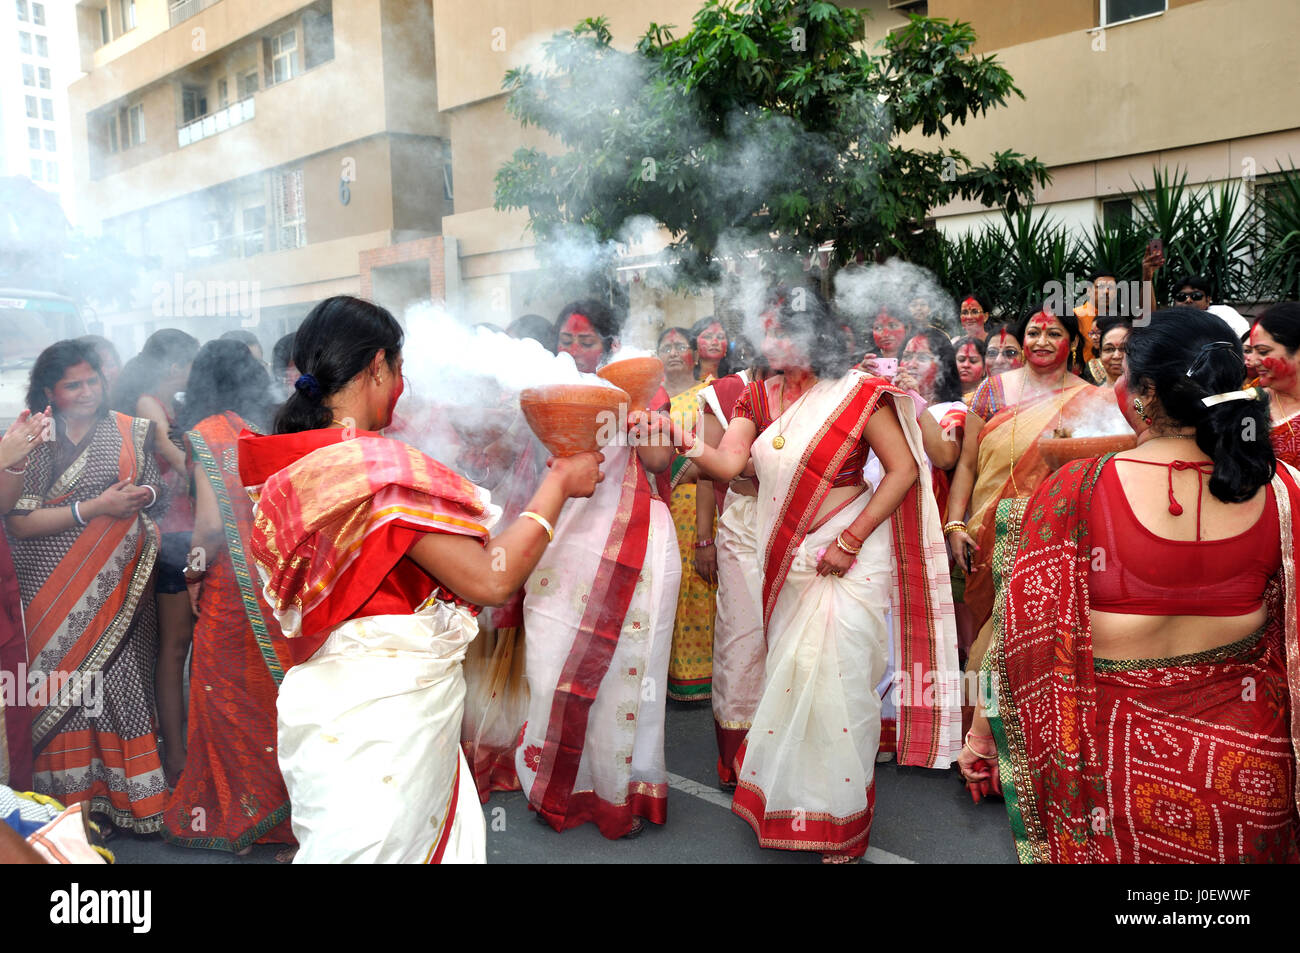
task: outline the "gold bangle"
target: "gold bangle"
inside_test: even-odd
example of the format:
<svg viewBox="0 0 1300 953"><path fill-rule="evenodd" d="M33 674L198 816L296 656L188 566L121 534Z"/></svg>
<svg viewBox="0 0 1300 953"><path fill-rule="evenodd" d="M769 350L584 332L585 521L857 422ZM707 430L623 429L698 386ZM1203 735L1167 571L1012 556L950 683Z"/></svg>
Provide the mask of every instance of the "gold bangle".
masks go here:
<svg viewBox="0 0 1300 953"><path fill-rule="evenodd" d="M861 549L860 547L856 550L847 546L839 536L835 537L835 544L842 552L855 557L860 553Z"/></svg>
<svg viewBox="0 0 1300 953"><path fill-rule="evenodd" d="M520 514L520 518L528 518L533 520L541 526L548 536L548 542L553 542L554 538L554 529L551 523L539 514L531 511L525 511Z"/></svg>

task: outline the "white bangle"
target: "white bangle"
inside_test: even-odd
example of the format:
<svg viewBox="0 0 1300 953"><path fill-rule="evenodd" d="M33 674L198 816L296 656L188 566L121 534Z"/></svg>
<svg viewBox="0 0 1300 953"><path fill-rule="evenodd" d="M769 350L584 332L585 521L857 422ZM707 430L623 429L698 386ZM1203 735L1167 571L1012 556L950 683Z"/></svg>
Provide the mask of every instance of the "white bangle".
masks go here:
<svg viewBox="0 0 1300 953"><path fill-rule="evenodd" d="M157 503L158 496L157 492L153 486L148 484L143 484L144 488L149 489L152 496L151 503L144 508L148 509Z"/></svg>
<svg viewBox="0 0 1300 953"><path fill-rule="evenodd" d="M551 523L541 515L531 511L525 511L520 514L520 518L527 518L533 520L539 524L547 534L549 542L554 540L554 529Z"/></svg>

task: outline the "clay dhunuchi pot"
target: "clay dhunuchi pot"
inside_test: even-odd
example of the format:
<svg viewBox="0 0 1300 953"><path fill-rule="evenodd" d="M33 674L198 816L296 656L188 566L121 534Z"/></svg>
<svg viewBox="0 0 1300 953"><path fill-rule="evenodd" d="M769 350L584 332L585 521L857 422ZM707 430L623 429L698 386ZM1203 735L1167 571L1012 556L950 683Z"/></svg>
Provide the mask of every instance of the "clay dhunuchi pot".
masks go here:
<svg viewBox="0 0 1300 953"><path fill-rule="evenodd" d="M629 393L629 411L645 410L663 380L664 372L662 361L655 357L636 357L612 362L597 370L597 375Z"/></svg>
<svg viewBox="0 0 1300 953"><path fill-rule="evenodd" d="M1133 449L1136 445L1136 435L1131 433L1126 435L1117 435L1073 438L1062 438L1044 437L1039 439L1037 447L1051 470L1056 470L1073 460L1099 457L1111 452L1122 452Z"/></svg>
<svg viewBox="0 0 1300 953"><path fill-rule="evenodd" d="M530 427L546 448L556 457L570 456L583 452L597 451L619 431L619 406L630 402L629 394L620 388L591 385L550 385L522 390L520 397L520 406Z"/></svg>

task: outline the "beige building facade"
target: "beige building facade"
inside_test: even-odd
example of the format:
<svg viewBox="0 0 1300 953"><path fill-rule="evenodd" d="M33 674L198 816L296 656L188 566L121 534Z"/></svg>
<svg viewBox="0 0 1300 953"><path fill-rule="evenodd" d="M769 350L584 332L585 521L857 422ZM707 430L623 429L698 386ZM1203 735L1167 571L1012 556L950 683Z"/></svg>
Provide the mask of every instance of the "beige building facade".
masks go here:
<svg viewBox="0 0 1300 953"><path fill-rule="evenodd" d="M156 265L146 274L133 310L98 316L127 354L158 327L180 327L205 340L237 327L252 330L267 348L300 321L314 303L332 294L383 288L392 308L445 292L441 221L453 211L447 128L437 106L432 16L428 0L81 0L77 7L84 77L69 89L74 129L82 133L76 173L83 217ZM379 255L393 246L417 253Z"/></svg>

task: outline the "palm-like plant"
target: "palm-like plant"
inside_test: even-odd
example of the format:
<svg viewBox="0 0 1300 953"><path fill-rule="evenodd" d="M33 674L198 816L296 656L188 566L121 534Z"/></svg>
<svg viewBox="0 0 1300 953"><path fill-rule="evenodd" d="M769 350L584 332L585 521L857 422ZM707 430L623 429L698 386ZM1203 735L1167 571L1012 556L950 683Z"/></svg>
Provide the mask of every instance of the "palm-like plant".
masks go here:
<svg viewBox="0 0 1300 953"><path fill-rule="evenodd" d="M1257 268L1257 294L1260 299L1289 300L1300 300L1300 172L1293 166L1288 169L1279 168L1275 178L1270 180L1265 190L1262 204L1263 230L1263 252Z"/></svg>

